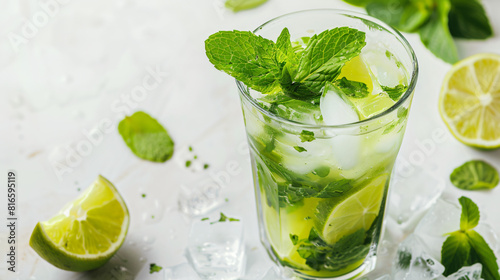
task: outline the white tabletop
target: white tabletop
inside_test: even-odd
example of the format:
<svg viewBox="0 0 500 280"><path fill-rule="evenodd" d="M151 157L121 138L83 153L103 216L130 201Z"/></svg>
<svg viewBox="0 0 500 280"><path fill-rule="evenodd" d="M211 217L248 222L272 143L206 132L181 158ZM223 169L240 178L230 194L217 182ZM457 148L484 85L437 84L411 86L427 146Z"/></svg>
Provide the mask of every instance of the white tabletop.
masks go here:
<svg viewBox="0 0 500 280"><path fill-rule="evenodd" d="M189 186L205 179L223 178L222 196L229 199L219 210L229 215L240 217L245 224L245 242L249 257L248 270L263 269L272 265L259 242L252 181L241 110L234 80L226 74L216 71L205 57L204 40L211 34L221 30L252 30L265 21L288 12L316 8L338 8L364 12L339 0L271 0L259 8L234 14L223 7L222 0L181 0L39 1L52 4L42 8L37 1L22 0L3 3L0 12L0 129L0 180L6 182L7 170L12 169L18 172L18 275L7 274L5 261L0 261L0 279L96 279L96 274L66 272L52 266L39 257L28 245L31 232L37 222L51 217L64 205L73 199L101 173L117 186L130 209L131 223L127 238L117 257L99 273L123 265L135 279L161 279L161 273L149 274L149 262L166 267L185 262L184 254L190 222L177 211L177 198L181 184ZM417 143L430 138L434 131L444 129L448 137L426 156L422 164L435 166L438 173L447 183L444 195L451 197L466 195L476 201L495 231L500 235L499 190L471 192L461 191L452 186L447 178L454 168L471 159L484 159L500 169L500 151L480 151L461 144L452 137L439 116L437 102L442 80L451 66L433 56L422 44L416 34L404 34L416 51L420 66L420 74L404 142L399 156L408 158L419 147ZM125 114L143 109L164 124L175 141L175 157L164 164L143 161L132 154L119 135L116 126ZM500 9L500 1L483 0L497 35L485 41L456 40L460 56L464 58L475 53L485 52L500 53L500 17L494 16ZM76 149L86 138L86 134L104 121L112 122L111 128L78 158ZM146 77L156 78L159 83L143 94L136 92ZM0 226L0 251L4 256L7 234L5 226ZM0 202L0 217L6 217L6 191L3 187ZM198 156L193 168L187 169L184 161L194 155ZM209 169L197 171L205 162L211 165ZM229 165L237 165L236 171L231 173ZM188 146L192 146L195 152L189 153Z"/></svg>

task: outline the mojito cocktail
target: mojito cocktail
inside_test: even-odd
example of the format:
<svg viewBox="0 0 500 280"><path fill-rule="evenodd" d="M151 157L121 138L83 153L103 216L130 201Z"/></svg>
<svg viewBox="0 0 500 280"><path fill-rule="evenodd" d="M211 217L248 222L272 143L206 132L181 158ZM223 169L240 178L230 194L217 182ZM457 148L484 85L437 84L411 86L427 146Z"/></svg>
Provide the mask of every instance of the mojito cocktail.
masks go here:
<svg viewBox="0 0 500 280"><path fill-rule="evenodd" d="M417 74L417 64L412 49L400 34L381 23L366 16L331 10L313 10L286 15L270 21L254 31L256 35L238 31L215 33L206 42L208 57L215 66L237 78L250 150L262 242L275 262L296 276L306 279L353 279L373 269L382 227L391 172L402 141Z"/></svg>

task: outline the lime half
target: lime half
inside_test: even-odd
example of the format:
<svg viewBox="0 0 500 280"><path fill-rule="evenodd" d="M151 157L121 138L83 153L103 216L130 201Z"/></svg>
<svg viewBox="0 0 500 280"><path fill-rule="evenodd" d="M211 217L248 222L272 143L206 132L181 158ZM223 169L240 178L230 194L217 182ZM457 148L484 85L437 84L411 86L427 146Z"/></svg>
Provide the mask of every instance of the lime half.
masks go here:
<svg viewBox="0 0 500 280"><path fill-rule="evenodd" d="M374 221L380 213L380 208L384 194L386 182L388 175L384 174L374 179L367 185L357 190L343 199L337 200L325 200L319 203L317 209L320 223L318 228L321 232L324 239L328 244L333 244L343 237L352 234L361 229L368 230Z"/></svg>
<svg viewBox="0 0 500 280"><path fill-rule="evenodd" d="M113 184L100 175L93 184L76 199L67 205L55 216L47 221L39 222L34 229L30 239L30 245L40 256L53 265L64 270L77 271L86 271L100 267L110 259L121 246L126 236L129 224L129 215L128 210L122 198Z"/></svg>
<svg viewBox="0 0 500 280"><path fill-rule="evenodd" d="M455 64L445 78L441 92L439 102L439 108L442 118L454 136L461 142L470 146L487 149L492 149L500 147L500 55L492 54L479 54L470 57Z"/></svg>

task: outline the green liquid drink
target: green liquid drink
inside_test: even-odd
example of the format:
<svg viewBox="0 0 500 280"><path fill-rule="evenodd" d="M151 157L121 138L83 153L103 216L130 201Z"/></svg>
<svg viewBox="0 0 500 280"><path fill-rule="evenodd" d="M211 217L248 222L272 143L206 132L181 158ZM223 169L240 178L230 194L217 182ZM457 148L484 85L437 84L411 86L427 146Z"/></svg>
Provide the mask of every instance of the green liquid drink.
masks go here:
<svg viewBox="0 0 500 280"><path fill-rule="evenodd" d="M270 21L254 31L259 37L238 31L214 34L206 42L208 58L216 67L237 78L250 150L260 227L261 240L272 259L290 275L305 279L354 279L372 270L375 265L377 248L381 233L391 172L402 141L417 75L417 63L412 49L398 32L367 16L332 10L314 10L289 14Z"/></svg>

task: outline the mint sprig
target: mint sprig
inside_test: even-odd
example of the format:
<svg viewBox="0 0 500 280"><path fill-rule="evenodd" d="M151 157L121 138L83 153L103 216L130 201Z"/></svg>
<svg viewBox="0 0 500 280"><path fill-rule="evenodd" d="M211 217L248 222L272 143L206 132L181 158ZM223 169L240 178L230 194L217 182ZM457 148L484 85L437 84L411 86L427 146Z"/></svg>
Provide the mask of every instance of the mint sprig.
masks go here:
<svg viewBox="0 0 500 280"><path fill-rule="evenodd" d="M251 32L239 31L220 31L210 36L205 42L206 53L209 60L217 69L227 73L251 88L264 94L281 91L288 97L301 100L311 100L321 95L321 91L327 82L332 82L337 78L346 62L360 54L361 50L365 45L365 33L349 27L342 27L323 31L307 40L307 44L304 49L294 47L291 41L289 30L285 27L275 43Z"/></svg>
<svg viewBox="0 0 500 280"><path fill-rule="evenodd" d="M476 204L470 199L466 197L461 197L459 201L462 206L462 211L460 221L460 230L450 233L442 246L441 255L441 261L445 268L444 276L448 276L454 273L464 266L469 266L477 263L481 263L483 267L482 276L485 280L500 280L499 268L496 261L496 256L492 250L481 235L473 229L478 225L480 215L479 210Z"/></svg>

